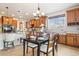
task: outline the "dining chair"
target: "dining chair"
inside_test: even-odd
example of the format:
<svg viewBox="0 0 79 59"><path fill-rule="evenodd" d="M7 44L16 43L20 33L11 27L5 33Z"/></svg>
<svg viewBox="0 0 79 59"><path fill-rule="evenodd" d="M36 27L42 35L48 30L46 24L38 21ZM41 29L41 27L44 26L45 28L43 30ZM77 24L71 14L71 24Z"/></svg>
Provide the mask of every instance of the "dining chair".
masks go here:
<svg viewBox="0 0 79 59"><path fill-rule="evenodd" d="M17 36L13 33L5 33L5 39L3 40L4 42L4 48L8 48L10 44L11 45L14 47L14 40L17 38L14 36Z"/></svg>
<svg viewBox="0 0 79 59"><path fill-rule="evenodd" d="M28 53L28 47L31 48L32 48L32 54L34 57L34 51L36 47L37 49L37 45L32 43L27 42L27 48L26 52ZM36 40L36 37L34 36L30 36L30 40Z"/></svg>
<svg viewBox="0 0 79 59"><path fill-rule="evenodd" d="M54 40L55 50L58 51L58 46L59 34L58 33L54 35L54 39L52 40Z"/></svg>
<svg viewBox="0 0 79 59"><path fill-rule="evenodd" d="M51 44L50 42L50 34L46 34L48 35L45 37L49 37L47 38L48 40L47 44L45 44L41 45L40 52L44 53L44 55L45 53L47 57L50 52L52 52L53 57L54 55L54 46L53 48L54 44L53 39Z"/></svg>
<svg viewBox="0 0 79 59"><path fill-rule="evenodd" d="M38 45L32 43L28 43L27 41L27 54L28 52L28 47L32 48L32 51L34 57L34 51L36 47L37 49ZM48 38L46 35L47 35L45 32L43 36L37 35L39 41L40 40L44 40ZM36 40L36 37L34 36L30 36L31 41L32 40Z"/></svg>

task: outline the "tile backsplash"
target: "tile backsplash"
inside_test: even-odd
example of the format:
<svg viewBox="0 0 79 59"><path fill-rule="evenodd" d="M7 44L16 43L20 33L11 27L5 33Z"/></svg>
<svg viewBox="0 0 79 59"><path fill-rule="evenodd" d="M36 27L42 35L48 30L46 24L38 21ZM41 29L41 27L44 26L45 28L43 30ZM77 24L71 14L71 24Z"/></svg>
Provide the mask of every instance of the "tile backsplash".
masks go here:
<svg viewBox="0 0 79 59"><path fill-rule="evenodd" d="M62 33L62 34L66 33L70 33L79 34L79 26L66 26L58 28L54 28L53 26L50 28L48 28L48 31L53 32Z"/></svg>

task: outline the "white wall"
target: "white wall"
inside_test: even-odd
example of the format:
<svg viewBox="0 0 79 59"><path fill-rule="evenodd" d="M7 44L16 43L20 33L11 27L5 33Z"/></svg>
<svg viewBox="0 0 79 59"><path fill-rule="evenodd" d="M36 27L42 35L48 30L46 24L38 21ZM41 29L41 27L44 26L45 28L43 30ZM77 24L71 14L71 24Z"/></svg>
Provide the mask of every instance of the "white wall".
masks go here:
<svg viewBox="0 0 79 59"><path fill-rule="evenodd" d="M75 7L63 10L58 11L50 14L47 16L49 17L58 15L65 14L66 19L65 17L65 23L64 27L61 27L55 28L55 26L53 26L47 29L50 29L48 31L56 32L61 33L72 33L79 34L79 25L67 26L67 19L66 10L73 9L79 7L79 6L77 6Z"/></svg>

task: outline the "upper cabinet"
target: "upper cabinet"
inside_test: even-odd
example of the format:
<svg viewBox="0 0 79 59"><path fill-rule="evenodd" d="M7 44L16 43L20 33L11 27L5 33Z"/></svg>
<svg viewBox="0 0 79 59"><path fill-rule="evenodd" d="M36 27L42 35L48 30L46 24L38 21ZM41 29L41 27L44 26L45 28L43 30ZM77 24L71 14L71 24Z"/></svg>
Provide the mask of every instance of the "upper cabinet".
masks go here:
<svg viewBox="0 0 79 59"><path fill-rule="evenodd" d="M2 16L2 19L3 25L8 24L9 24L8 18L9 20L9 18L5 16Z"/></svg>
<svg viewBox="0 0 79 59"><path fill-rule="evenodd" d="M78 9L77 8L75 12L76 14L76 21L79 22L79 8Z"/></svg>
<svg viewBox="0 0 79 59"><path fill-rule="evenodd" d="M10 17L3 16L2 21L3 19L3 25L10 24L8 25L12 25L12 21L13 19L14 18Z"/></svg>
<svg viewBox="0 0 79 59"><path fill-rule="evenodd" d="M33 24L35 28L39 28L41 24L44 24L45 26L46 22L46 18L48 17L45 16L41 16L43 17L39 17L39 19L32 19L26 23L26 27L30 28L32 24Z"/></svg>
<svg viewBox="0 0 79 59"><path fill-rule="evenodd" d="M77 9L69 10L67 12L67 24L70 25L79 25L79 8L75 8Z"/></svg>
<svg viewBox="0 0 79 59"><path fill-rule="evenodd" d="M17 20L12 18L13 17L2 16L2 24L5 25L10 25L16 28L17 26Z"/></svg>
<svg viewBox="0 0 79 59"><path fill-rule="evenodd" d="M17 20L12 20L12 26L16 28L17 28Z"/></svg>
<svg viewBox="0 0 79 59"><path fill-rule="evenodd" d="M67 22L70 23L76 22L75 21L75 11L73 10L69 10L71 11L67 11Z"/></svg>
<svg viewBox="0 0 79 59"><path fill-rule="evenodd" d="M2 24L2 19L0 17L0 27Z"/></svg>

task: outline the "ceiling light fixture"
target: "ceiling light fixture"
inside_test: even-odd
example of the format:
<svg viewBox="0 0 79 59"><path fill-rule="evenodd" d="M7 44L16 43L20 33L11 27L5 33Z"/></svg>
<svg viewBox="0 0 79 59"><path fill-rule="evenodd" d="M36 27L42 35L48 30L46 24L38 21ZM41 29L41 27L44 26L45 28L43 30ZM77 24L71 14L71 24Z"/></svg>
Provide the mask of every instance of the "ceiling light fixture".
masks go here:
<svg viewBox="0 0 79 59"><path fill-rule="evenodd" d="M28 15L28 13L25 13L25 15Z"/></svg>
<svg viewBox="0 0 79 59"><path fill-rule="evenodd" d="M37 13L33 13L34 17L37 18L42 17L40 16L45 16L45 13L40 11L40 8L38 3L38 8L36 12Z"/></svg>
<svg viewBox="0 0 79 59"><path fill-rule="evenodd" d="M8 16L8 7L5 7L7 11L7 19L6 19L9 25L8 19L9 21Z"/></svg>
<svg viewBox="0 0 79 59"><path fill-rule="evenodd" d="M7 9L7 17L8 15L8 7L4 7Z"/></svg>
<svg viewBox="0 0 79 59"><path fill-rule="evenodd" d="M19 9L18 14L19 12L19 19L22 19L23 15L22 17L22 13Z"/></svg>

